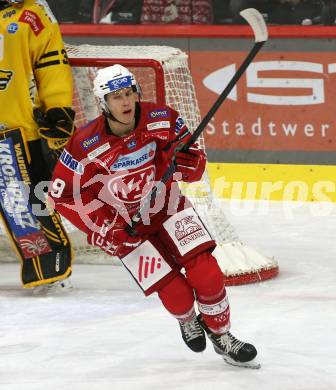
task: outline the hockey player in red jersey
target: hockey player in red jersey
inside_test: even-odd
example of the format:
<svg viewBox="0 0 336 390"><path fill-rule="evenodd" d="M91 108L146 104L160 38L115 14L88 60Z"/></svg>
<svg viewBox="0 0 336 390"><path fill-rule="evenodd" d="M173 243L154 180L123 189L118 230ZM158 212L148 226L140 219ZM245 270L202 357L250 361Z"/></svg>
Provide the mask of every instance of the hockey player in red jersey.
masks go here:
<svg viewBox="0 0 336 390"><path fill-rule="evenodd" d="M175 110L169 107L141 101L141 91L132 73L121 65L114 65L98 71L94 86L94 92L101 104L103 114L84 127L75 131L57 163L50 189L50 199L57 210L87 235L88 242L99 247L110 255L118 256L146 296L156 291L165 308L178 320L183 339L189 348L195 352L202 352L206 346L205 331L213 344L215 351L231 364L256 368L260 366L253 361L257 353L254 346L236 339L230 332L230 311L223 275L212 252L216 245L188 200L180 193L176 179L188 182L199 181L205 168L206 157L203 151L195 145L186 153L179 152L177 147L189 137L180 135L186 133L186 124ZM176 169L175 178L171 179L160 192L149 212L144 214L140 224L136 228L136 236L129 236L125 229L152 189L155 182L160 179L171 162L175 158ZM195 300L200 314L196 315Z"/></svg>

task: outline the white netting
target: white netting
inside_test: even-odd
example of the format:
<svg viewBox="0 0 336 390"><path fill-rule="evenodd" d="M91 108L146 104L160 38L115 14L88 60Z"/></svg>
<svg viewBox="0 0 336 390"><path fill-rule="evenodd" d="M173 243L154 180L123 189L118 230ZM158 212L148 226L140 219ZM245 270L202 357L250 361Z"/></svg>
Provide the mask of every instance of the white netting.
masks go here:
<svg viewBox="0 0 336 390"><path fill-rule="evenodd" d="M145 101L152 101L163 104L164 102L178 111L184 119L189 129L193 132L200 122L201 118L193 82L189 69L187 55L179 49L163 46L105 46L87 45L73 46L67 45L67 52L73 67L73 73L75 84L73 105L76 112L76 125L81 126L100 114L97 102L92 92L94 78L98 68L120 63L129 68L134 74L142 89ZM189 186L186 190L192 197L195 207L219 245L217 252L221 267L228 277L239 278L238 282L244 281L245 275L255 275L255 277L246 277L246 281L259 280L275 275L277 268L277 264L274 260L261 255L246 245L241 243L233 227L226 218L222 210L218 207L212 207L213 201L208 178L206 174L201 185ZM111 258L105 257L101 251L87 245L85 237L70 224L65 222L68 232L70 232L78 259L87 262L111 262ZM204 141L201 136L200 143L201 147L205 148Z"/></svg>

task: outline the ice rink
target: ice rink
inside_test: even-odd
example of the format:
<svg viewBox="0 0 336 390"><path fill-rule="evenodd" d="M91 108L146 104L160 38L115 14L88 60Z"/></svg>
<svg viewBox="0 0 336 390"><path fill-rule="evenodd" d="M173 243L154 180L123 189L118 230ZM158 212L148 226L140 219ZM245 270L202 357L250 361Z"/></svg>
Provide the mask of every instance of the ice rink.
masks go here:
<svg viewBox="0 0 336 390"><path fill-rule="evenodd" d="M277 257L281 274L275 279L257 284L228 288L232 317L232 333L243 340L253 343L259 351L258 359L263 366L259 371L229 366L214 352L209 341L207 351L198 355L187 349L181 338L177 322L166 313L155 296L144 298L123 268L115 266L75 264L72 278L75 289L71 292L54 296L34 297L30 290L20 288L18 264L0 264L0 390L78 389L117 390L125 389L142 390L199 390L218 389L239 390L336 390L336 206L332 204L266 203L247 202L235 204L225 202L223 206L229 219L236 228L241 239L262 252Z"/></svg>

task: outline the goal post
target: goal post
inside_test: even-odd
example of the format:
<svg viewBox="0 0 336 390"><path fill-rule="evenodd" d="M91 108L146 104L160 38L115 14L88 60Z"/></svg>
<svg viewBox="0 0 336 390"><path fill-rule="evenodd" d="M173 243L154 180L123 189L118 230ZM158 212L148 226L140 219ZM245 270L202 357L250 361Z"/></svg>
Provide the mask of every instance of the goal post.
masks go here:
<svg viewBox="0 0 336 390"><path fill-rule="evenodd" d="M130 69L135 76L142 89L144 101L151 101L160 104L166 104L177 110L186 123L190 131L194 131L201 121L201 117L186 53L176 48L165 46L127 46L65 45L73 71L74 87L74 94L73 107L76 112L76 127L84 125L100 114L99 104L93 93L93 81L98 69L118 63ZM278 274L278 265L275 259L263 255L240 240L234 228L227 219L223 211L217 206L210 188L209 179L205 173L201 184L182 187L190 197L196 209L214 237L218 245L214 253L225 276L227 285L247 283L268 279ZM100 249L88 245L83 234L65 220L66 228L70 235L74 246L77 261L89 263L116 263L116 261L104 254ZM201 147L206 151L203 136L199 141Z"/></svg>

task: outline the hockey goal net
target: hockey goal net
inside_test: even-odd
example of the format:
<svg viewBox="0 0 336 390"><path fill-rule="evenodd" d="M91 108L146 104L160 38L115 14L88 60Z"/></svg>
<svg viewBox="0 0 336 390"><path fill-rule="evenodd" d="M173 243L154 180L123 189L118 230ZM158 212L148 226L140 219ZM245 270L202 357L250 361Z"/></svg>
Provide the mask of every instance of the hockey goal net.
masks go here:
<svg viewBox="0 0 336 390"><path fill-rule="evenodd" d="M98 69L118 63L128 67L135 76L142 89L144 100L168 105L176 109L184 119L188 127L191 131L195 130L201 119L200 113L189 67L187 55L179 49L163 46L127 46L67 45L67 51L73 71L74 81L74 96L73 107L76 112L76 123L77 127L84 125L100 114L99 106L93 94L93 80ZM184 189L192 199L195 207L218 243L218 247L214 253L227 280L228 285L240 284L264 280L276 276L278 272L277 262L272 258L264 256L241 241L220 207L216 207L211 191L208 178L205 174L202 182ZM85 236L66 221L64 221L73 243L77 261L89 263L106 263L114 261L98 249L87 244ZM200 141L201 148L205 148L203 137Z"/></svg>

